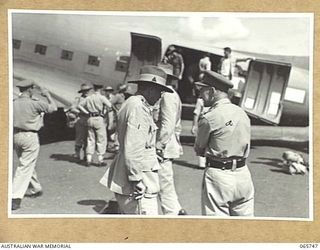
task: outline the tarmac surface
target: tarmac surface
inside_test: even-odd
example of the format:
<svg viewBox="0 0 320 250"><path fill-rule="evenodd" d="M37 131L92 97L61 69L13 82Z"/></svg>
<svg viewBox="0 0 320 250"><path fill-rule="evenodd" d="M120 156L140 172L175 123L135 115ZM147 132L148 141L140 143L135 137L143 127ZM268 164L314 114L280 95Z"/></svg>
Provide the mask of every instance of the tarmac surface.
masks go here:
<svg viewBox="0 0 320 250"><path fill-rule="evenodd" d="M43 187L44 194L40 197L34 198L24 198L21 205L21 209L12 212L13 214L30 215L30 214L45 215L55 214L92 215L100 216L99 213L104 207L109 206L105 213L112 213L115 202L108 202L113 199L113 194L98 182L108 168L93 166L88 168L76 162L72 156L74 141L62 141L43 145L42 144L37 164L37 171L39 179ZM308 149L305 144L283 143L264 143L255 142L251 148L251 152L248 162L255 188L255 217L276 217L309 218L309 174L292 176L283 172L280 165L282 153L288 149L302 154L308 160ZM200 201L202 176L204 170L197 167L197 159L191 143L183 145L184 155L174 162L175 183L181 206L186 209L189 215L201 215L201 206ZM112 154L106 153L106 160L109 167L112 160ZM17 158L14 151L13 164L13 170L17 164Z"/></svg>

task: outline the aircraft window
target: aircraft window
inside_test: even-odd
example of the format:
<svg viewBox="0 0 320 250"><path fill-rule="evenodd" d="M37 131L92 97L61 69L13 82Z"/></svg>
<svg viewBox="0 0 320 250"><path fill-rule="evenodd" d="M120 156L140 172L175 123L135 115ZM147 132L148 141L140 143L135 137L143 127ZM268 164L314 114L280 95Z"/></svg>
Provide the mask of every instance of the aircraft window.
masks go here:
<svg viewBox="0 0 320 250"><path fill-rule="evenodd" d="M71 61L73 57L73 52L71 51L66 50L62 50L61 53L61 59L66 60L67 60Z"/></svg>
<svg viewBox="0 0 320 250"><path fill-rule="evenodd" d="M96 66L98 67L100 63L100 58L96 56L91 56L91 54L88 58L88 64L91 65Z"/></svg>
<svg viewBox="0 0 320 250"><path fill-rule="evenodd" d="M120 56L120 58L118 58L122 61L124 61L128 62L130 58L129 56Z"/></svg>
<svg viewBox="0 0 320 250"><path fill-rule="evenodd" d="M47 46L39 44L36 44L34 52L35 53L43 55L47 54L46 53Z"/></svg>
<svg viewBox="0 0 320 250"><path fill-rule="evenodd" d="M21 45L21 40L15 39L13 39L13 48L16 49L20 49Z"/></svg>
<svg viewBox="0 0 320 250"><path fill-rule="evenodd" d="M118 71L123 72L127 72L129 60L129 56L120 56L120 58L116 61L116 65L115 70Z"/></svg>

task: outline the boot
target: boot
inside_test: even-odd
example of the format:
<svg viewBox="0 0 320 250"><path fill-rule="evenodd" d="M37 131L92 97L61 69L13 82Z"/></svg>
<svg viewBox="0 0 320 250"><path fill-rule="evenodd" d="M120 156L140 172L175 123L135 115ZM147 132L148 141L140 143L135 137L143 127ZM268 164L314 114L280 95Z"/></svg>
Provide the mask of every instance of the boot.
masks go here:
<svg viewBox="0 0 320 250"><path fill-rule="evenodd" d="M87 153L86 160L86 166L89 167L91 166L92 162L92 155L88 154Z"/></svg>
<svg viewBox="0 0 320 250"><path fill-rule="evenodd" d="M76 145L75 148L75 152L74 157L78 160L82 159L81 158L81 154L80 152L81 150L81 146Z"/></svg>
<svg viewBox="0 0 320 250"><path fill-rule="evenodd" d="M185 209L181 209L178 214L179 216L183 216L187 215L187 213Z"/></svg>
<svg viewBox="0 0 320 250"><path fill-rule="evenodd" d="M83 149L83 156L84 154L83 161L86 162L87 162L87 158L86 151L87 150Z"/></svg>
<svg viewBox="0 0 320 250"><path fill-rule="evenodd" d="M98 166L101 167L106 166L107 165L105 161L104 163L104 156L103 155L99 155L98 158Z"/></svg>

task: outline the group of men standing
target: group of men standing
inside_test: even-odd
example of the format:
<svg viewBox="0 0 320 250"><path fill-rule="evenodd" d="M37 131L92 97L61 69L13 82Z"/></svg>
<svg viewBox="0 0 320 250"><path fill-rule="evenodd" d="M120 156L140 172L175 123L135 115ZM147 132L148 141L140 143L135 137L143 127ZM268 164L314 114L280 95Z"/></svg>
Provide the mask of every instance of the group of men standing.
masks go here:
<svg viewBox="0 0 320 250"><path fill-rule="evenodd" d="M180 143L182 103L175 89L177 80L179 76L171 63L162 63L157 66L146 65L141 68L138 78L130 82L137 85L137 93L123 102L116 116L119 149L111 165L99 182L115 193L120 214L159 215L158 207L161 206L163 215L187 215L186 211L180 205L174 184L174 175L172 165L172 161L182 155L182 147ZM234 86L227 77L210 70L204 69L202 73L201 81L195 82L204 106L209 108L199 116L194 149L197 155L206 158L206 162L202 186L202 214L218 216L254 216L254 189L249 170L246 163L250 148L250 121L245 112L239 107L231 103L228 97L228 90ZM80 90L81 96L73 107L80 114L75 126L77 132L82 131L75 144L76 157L80 157L80 150L85 148L85 159L87 167L92 164L92 156L96 149L99 165L104 165L103 159L107 144L106 123L104 118L114 105L111 99L101 94L102 85L82 85ZM28 85L20 83L21 96L14 103L14 110L15 144L19 160L19 164L14 179L14 187L18 186L19 180L23 178L25 183L23 189L19 192L14 188L12 210L19 208L21 200L25 194L30 183L32 193L40 193L33 190L38 186L33 184L36 177L34 170L38 147L31 158L25 153L30 151L20 137L29 136L39 130L39 126L35 128L26 126L43 112L52 112L56 108L48 94L44 94L50 103L45 105L32 99L32 95L25 91L33 88L34 83ZM29 115L22 120L19 116L22 111ZM28 177L23 173L26 168L30 168ZM22 103L24 96L28 105ZM207 64L207 58L202 63ZM20 202L14 201L20 198Z"/></svg>
<svg viewBox="0 0 320 250"><path fill-rule="evenodd" d="M105 166L104 157L106 150L112 150L109 146L111 141L113 144L113 150L117 151L118 147L116 140L115 130L116 124L117 114L126 98L124 91L126 91L126 85L120 85L117 93L113 95L113 88L109 86L105 88L100 84L93 84L92 86L84 83L78 92L82 96L77 97L70 109L68 109L66 113L69 120L69 125L72 124L71 127L75 127L75 155L76 159L84 161L88 167L92 164L93 156L96 150L98 161L98 166ZM83 150L83 159L81 156L81 150Z"/></svg>

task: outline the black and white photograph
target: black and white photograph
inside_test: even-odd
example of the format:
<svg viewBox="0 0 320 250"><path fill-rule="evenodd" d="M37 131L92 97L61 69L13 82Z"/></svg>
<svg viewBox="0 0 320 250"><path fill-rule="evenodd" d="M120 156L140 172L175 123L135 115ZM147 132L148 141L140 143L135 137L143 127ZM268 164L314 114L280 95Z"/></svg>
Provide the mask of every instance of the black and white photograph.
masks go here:
<svg viewBox="0 0 320 250"><path fill-rule="evenodd" d="M313 13L161 12L133 12L14 10L8 11L9 85L9 138L8 217L13 218L88 217L97 218L170 218L270 220L313 220L312 96L313 82Z"/></svg>

